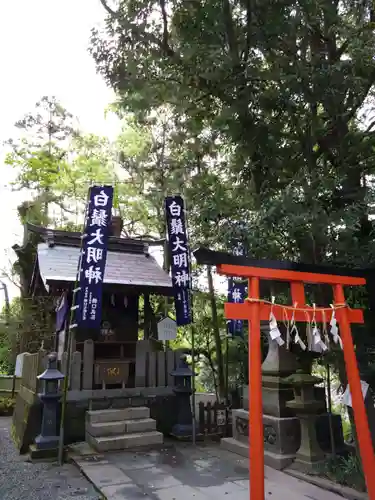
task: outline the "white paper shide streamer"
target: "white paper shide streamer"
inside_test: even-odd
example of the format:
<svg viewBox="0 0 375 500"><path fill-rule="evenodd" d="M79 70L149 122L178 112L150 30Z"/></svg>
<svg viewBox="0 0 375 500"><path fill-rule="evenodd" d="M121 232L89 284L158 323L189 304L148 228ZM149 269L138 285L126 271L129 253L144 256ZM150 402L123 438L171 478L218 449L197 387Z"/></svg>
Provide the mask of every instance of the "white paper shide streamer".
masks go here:
<svg viewBox="0 0 375 500"><path fill-rule="evenodd" d="M281 333L278 327L277 321L271 309L270 318L269 317L270 335L271 339L276 341L277 342L279 346L284 346L285 342L282 338ZM276 297L272 297L272 305L274 302Z"/></svg>
<svg viewBox="0 0 375 500"><path fill-rule="evenodd" d="M342 396L342 404L352 407L352 398L349 385L348 385L343 395ZM369 387L369 384L365 381L361 380L361 388L364 401L366 398Z"/></svg>
<svg viewBox="0 0 375 500"><path fill-rule="evenodd" d="M323 341L321 337L321 334L319 328L315 325L314 325L312 330L313 340L314 346L318 348L320 350L324 352L325 351L328 349L326 345Z"/></svg>
<svg viewBox="0 0 375 500"><path fill-rule="evenodd" d="M335 315L335 310L333 305L331 305L332 309L332 315L330 323L330 332L333 338L334 343L340 345L341 349L343 348L341 337L339 336L337 322Z"/></svg>
<svg viewBox="0 0 375 500"><path fill-rule="evenodd" d="M316 351L320 352L324 352L328 349L326 345L323 341L321 337L321 333L316 323L315 314L316 305L314 304L313 303L314 314L312 324L312 330L313 346L313 350Z"/></svg>
<svg viewBox="0 0 375 500"><path fill-rule="evenodd" d="M343 345L342 340L339 334L338 323L336 317L336 309L345 305L336 305L331 304L332 315L329 323L330 327L329 334L327 325L326 314L327 308L317 308L315 303L312 307L306 305L299 309L297 302L293 304L293 307L279 304L277 306L283 309L284 324L286 328L286 343L284 340L279 329L276 317L273 311L275 303L275 297L271 297L271 301L262 301L271 305L269 320L270 336L272 341L276 341L280 347L286 344L286 348L289 349L291 340L294 344L298 344L303 351L307 349L319 353L325 353L330 349L331 345L330 334L334 343L343 349ZM296 310L305 312L307 326L306 330L307 344L301 337L298 330L295 319ZM322 328L318 327L316 316L317 311L321 313L322 317ZM292 309L292 316L289 321L287 309ZM309 316L312 311L312 318Z"/></svg>
<svg viewBox="0 0 375 500"><path fill-rule="evenodd" d="M302 350L306 350L306 345L301 338L298 331L295 320L294 311L291 320L291 327L290 334L291 338L294 334L294 343L299 345L300 346ZM297 303L293 305L296 309L297 306Z"/></svg>

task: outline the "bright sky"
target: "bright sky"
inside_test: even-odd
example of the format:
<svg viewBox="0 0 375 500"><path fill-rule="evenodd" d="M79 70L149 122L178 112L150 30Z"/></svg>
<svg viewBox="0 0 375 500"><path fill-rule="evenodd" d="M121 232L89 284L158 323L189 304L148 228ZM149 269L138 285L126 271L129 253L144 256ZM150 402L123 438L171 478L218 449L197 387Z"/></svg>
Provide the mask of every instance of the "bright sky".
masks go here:
<svg viewBox="0 0 375 500"><path fill-rule="evenodd" d="M56 96L66 109L78 118L83 131L114 137L120 130L120 123L113 115L105 118L105 107L114 100L114 95L100 76L96 74L94 62L87 50L91 29L104 22L105 14L99 0L63 0L58 1L44 0L16 0L0 1L0 72L1 76L0 91L0 204L2 211L0 241L0 269L8 268L15 255L11 247L16 243L21 243L23 230L17 218L16 207L23 201L28 198L27 193L12 192L10 183L15 174L3 163L5 152L3 142L11 137L17 137L17 131L14 127L15 122L34 109L35 103L43 96ZM17 288L1 276L0 270L0 278L7 283L11 298L17 295ZM153 253L160 264L162 259L161 252L154 248ZM223 279L215 279L216 286L223 287ZM0 291L0 309L3 305L3 292Z"/></svg>
<svg viewBox="0 0 375 500"><path fill-rule="evenodd" d="M39 0L13 0L0 2L0 71L1 75L0 94L0 197L2 210L0 246L0 268L9 267L9 259L15 257L11 247L14 243L20 243L22 236L22 229L17 219L16 206L27 197L27 193L13 193L9 185L14 174L3 162L5 152L2 141L18 134L13 124L28 112L33 110L36 102L44 95L55 96L73 115L78 116L82 130L103 135L114 136L119 128L119 123L114 116L105 119L104 114L105 107L113 100L114 96L100 76L96 74L94 63L87 50L91 27L103 22L105 16L99 0L65 0L61 1ZM11 298L16 294L16 289L8 281ZM0 291L0 308L4 299Z"/></svg>

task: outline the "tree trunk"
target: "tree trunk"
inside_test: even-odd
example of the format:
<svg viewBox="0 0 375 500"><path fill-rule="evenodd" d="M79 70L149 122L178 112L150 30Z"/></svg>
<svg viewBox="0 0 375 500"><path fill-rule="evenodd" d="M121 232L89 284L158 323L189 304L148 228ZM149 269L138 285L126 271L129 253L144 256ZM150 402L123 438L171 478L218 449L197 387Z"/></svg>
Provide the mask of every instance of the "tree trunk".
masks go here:
<svg viewBox="0 0 375 500"><path fill-rule="evenodd" d="M219 325L218 320L217 307L214 288L211 267L207 265L207 274L209 293L211 305L212 316L213 330L216 350L217 360L217 368L219 395L224 398L225 392L224 360L222 350L222 346L221 342Z"/></svg>

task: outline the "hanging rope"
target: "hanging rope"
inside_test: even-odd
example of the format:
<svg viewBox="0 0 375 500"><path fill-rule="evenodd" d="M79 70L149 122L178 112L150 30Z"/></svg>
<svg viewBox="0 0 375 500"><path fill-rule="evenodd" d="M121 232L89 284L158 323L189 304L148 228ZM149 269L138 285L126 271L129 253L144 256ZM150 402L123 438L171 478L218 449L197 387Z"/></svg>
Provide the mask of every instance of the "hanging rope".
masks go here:
<svg viewBox="0 0 375 500"><path fill-rule="evenodd" d="M253 303L261 303L273 306L274 307L280 307L286 310L307 312L311 312L312 308L306 305L305 307L297 307L297 304L292 306L287 305L283 304L271 303L273 302L265 299L260 299L249 297L244 300ZM329 307L317 307L316 310L318 312L326 312L326 311L330 312L345 308L350 308L346 303L339 303L337 304L333 304Z"/></svg>
<svg viewBox="0 0 375 500"><path fill-rule="evenodd" d="M280 346L284 345L285 341L283 340L273 311L275 307L282 307L283 321L286 328L286 348L290 349L290 343L294 337L294 343L299 345L301 349L319 352L326 352L330 346L330 342L327 330L326 312L331 313L330 330L334 343L339 344L342 349L342 341L338 333L338 328L335 313L338 309L350 308L346 303L331 304L330 307L316 307L315 303L311 308L307 305L299 308L297 302L292 306L275 303L275 296L271 300L248 297L244 300L253 303L257 303L270 305L270 311L269 322L271 339L276 341ZM306 318L306 335L307 345L304 343L299 334L295 319L295 311L303 312ZM317 312L321 312L323 320L322 325L323 341L320 329L318 327L316 317ZM291 321L289 320L288 311L292 311Z"/></svg>

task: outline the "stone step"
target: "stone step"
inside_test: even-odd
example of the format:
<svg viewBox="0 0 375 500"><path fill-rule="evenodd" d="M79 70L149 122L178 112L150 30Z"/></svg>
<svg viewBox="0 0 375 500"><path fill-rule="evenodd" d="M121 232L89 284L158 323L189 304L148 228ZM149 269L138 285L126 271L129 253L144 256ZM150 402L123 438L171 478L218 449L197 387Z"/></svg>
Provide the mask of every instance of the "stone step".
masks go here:
<svg viewBox="0 0 375 500"><path fill-rule="evenodd" d="M150 418L150 409L147 407L129 407L131 408L119 409L95 410L90 410L86 412L86 418L89 423L101 423L116 422L120 421L129 420L145 419Z"/></svg>
<svg viewBox="0 0 375 500"><path fill-rule="evenodd" d="M156 430L156 420L149 418L140 419L126 420L110 422L101 422L97 423L87 422L86 427L87 432L92 436L97 437L101 437L125 434L128 433L141 432L152 431Z"/></svg>
<svg viewBox="0 0 375 500"><path fill-rule="evenodd" d="M240 455L244 457L248 457L249 455L249 446L246 444L240 441L233 438L222 438L220 441L220 446L224 449L233 453Z"/></svg>
<svg viewBox="0 0 375 500"><path fill-rule="evenodd" d="M124 434L115 436L97 437L91 436L87 431L86 436L86 440L91 447L100 452L120 450L127 449L131 449L156 445L163 444L163 434L156 431L150 431L148 432L141 432L129 434Z"/></svg>

